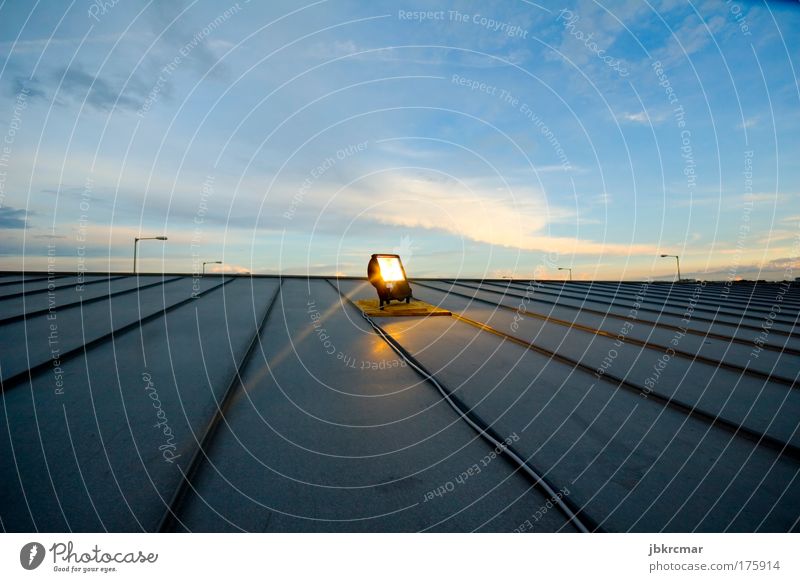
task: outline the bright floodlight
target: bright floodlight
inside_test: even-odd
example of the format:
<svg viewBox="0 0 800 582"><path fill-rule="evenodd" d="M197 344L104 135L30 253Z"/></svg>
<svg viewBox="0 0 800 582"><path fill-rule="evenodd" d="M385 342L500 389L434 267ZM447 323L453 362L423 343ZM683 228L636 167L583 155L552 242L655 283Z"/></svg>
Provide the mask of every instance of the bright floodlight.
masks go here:
<svg viewBox="0 0 800 582"><path fill-rule="evenodd" d="M393 256L378 256L377 258L382 279L386 282L393 282L406 280L399 257Z"/></svg>
<svg viewBox="0 0 800 582"><path fill-rule="evenodd" d="M373 254L368 265L368 277L370 282L376 289L379 296L379 306L383 308L384 303L389 303L393 300L411 302L412 292L399 256L392 254Z"/></svg>

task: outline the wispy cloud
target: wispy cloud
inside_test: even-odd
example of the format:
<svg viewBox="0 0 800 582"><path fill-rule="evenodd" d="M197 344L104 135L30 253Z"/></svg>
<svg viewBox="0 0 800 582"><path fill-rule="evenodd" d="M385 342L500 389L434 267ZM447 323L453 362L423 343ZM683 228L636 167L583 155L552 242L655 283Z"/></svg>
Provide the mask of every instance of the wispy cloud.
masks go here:
<svg viewBox="0 0 800 582"><path fill-rule="evenodd" d="M699 20L694 13L689 13L678 26L673 26L665 44L660 50L654 52L654 56L665 65L670 67L691 58L694 54L699 53L713 41L712 35L715 35L725 28L726 22L725 17L715 16Z"/></svg>
<svg viewBox="0 0 800 582"><path fill-rule="evenodd" d="M360 257L369 248L392 249L401 240L413 241L414 267L434 276L463 261L465 273L514 268L510 256L556 252L586 256L573 262L585 272L624 276L637 254L645 255L637 267L647 274L660 237L704 268L716 269L734 257L745 204L752 203L745 263L791 254L791 237L799 222L797 171L788 155L797 137L796 80L769 12L747 12L759 58L739 34L733 15L710 0L690 5L677 0L651 8L645 3L600 4L582 0L569 8L581 18L568 29L556 10L541 10L529 4L461 2L445 6L469 15L468 21L400 22L396 10L367 3L320 4L293 16L285 3L240 2L241 10L214 25L224 7L181 0L151 5L134 21L140 7L121 2L85 39L87 20L66 18L52 41L50 18L32 19L21 44L0 43L8 58L1 92L12 98L26 88L27 104L10 103L0 121L0 142L8 132L15 139L0 192L3 248L25 249L25 262L44 259L51 225L60 251L76 259L76 232L89 172L91 181L89 248L96 268L129 268L130 238L143 231L169 234L168 245L148 245L143 260L166 260L173 271L189 268L194 217L205 204L203 227L211 258L225 259L227 268L362 273L362 259L336 263L338 245ZM476 15L529 30L528 38L513 38L472 20ZM755 150L751 195L744 197L742 148ZM622 59L630 74L622 79L600 55ZM156 88L159 96L145 117L132 115ZM282 263L269 251L285 234L287 259ZM368 141L370 147L356 155L337 156L344 147ZM690 139L694 166L682 159L682 139ZM204 180L214 173L214 195L202 200ZM283 216L300 191L303 199L291 221ZM764 127L774 111L775 132L741 130ZM470 81L469 88L450 81L455 73ZM651 68L654 60L662 60L664 79ZM335 161L322 175L315 170L329 158ZM345 57L329 66L309 68L335 57ZM258 28L280 17L280 24L258 32ZM696 170L696 182L687 188L690 169ZM207 78L226 67L234 74ZM762 69L769 79L769 96L764 91ZM568 57L551 58L549 46ZM222 54L245 41L219 64Z"/></svg>
<svg viewBox="0 0 800 582"><path fill-rule="evenodd" d="M759 116L754 116L752 117L746 118L743 122L739 123L737 127L740 129L748 129L753 128L757 126L759 121Z"/></svg>
<svg viewBox="0 0 800 582"><path fill-rule="evenodd" d="M135 109L139 105L138 100L134 99L127 95L121 93L119 89L113 87L110 82L90 74L78 68L74 67L63 71L56 76L64 78L61 84L61 92L79 101L85 100L91 105L100 110L107 111L115 107Z"/></svg>
<svg viewBox="0 0 800 582"><path fill-rule="evenodd" d="M30 213L23 209L17 209L5 206L7 207L0 207L0 228L17 230L27 228L27 218Z"/></svg>
<svg viewBox="0 0 800 582"><path fill-rule="evenodd" d="M742 195L739 198L742 203L747 202L754 202L752 203L765 202L775 203L788 200L788 195L780 192L755 192Z"/></svg>
<svg viewBox="0 0 800 582"><path fill-rule="evenodd" d="M639 111L637 112L627 112L623 113L617 117L617 121L624 123L630 123L646 125L663 123L668 117L668 113L664 111Z"/></svg>
<svg viewBox="0 0 800 582"><path fill-rule="evenodd" d="M599 241L563 236L550 236L546 231L550 224L572 215L571 211L548 203L540 191L529 188L513 190L513 196L498 197L491 191L477 189L474 184L467 184L465 188L457 185L392 176L383 187L373 187L375 192L388 192L392 194L376 199L375 193L352 196L348 202L355 208L362 208L368 218L389 225L440 231L468 240L520 250L554 252L566 255L627 255L633 253L656 253L656 245Z"/></svg>
<svg viewBox="0 0 800 582"><path fill-rule="evenodd" d="M622 115L622 119L626 121L645 124L649 121L648 115L643 111L635 113L626 113Z"/></svg>
<svg viewBox="0 0 800 582"><path fill-rule="evenodd" d="M57 50L75 49L82 41L85 45L113 43L120 37L115 34L97 34L92 35L85 39L77 36L73 37L47 37L32 39L22 39L14 41L6 41L0 42L0 53L9 54L32 54L37 55L49 48Z"/></svg>
<svg viewBox="0 0 800 582"><path fill-rule="evenodd" d="M608 192L604 192L599 194L587 197L591 204L603 205L603 206L611 204L613 200L613 196Z"/></svg>

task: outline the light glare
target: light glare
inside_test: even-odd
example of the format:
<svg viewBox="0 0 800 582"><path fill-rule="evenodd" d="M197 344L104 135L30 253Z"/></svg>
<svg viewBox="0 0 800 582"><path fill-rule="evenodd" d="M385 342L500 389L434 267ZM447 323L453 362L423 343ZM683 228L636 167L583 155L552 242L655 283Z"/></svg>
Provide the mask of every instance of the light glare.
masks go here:
<svg viewBox="0 0 800 582"><path fill-rule="evenodd" d="M380 269L382 279L386 282L393 282L406 280L405 279L399 259L396 257L377 257Z"/></svg>

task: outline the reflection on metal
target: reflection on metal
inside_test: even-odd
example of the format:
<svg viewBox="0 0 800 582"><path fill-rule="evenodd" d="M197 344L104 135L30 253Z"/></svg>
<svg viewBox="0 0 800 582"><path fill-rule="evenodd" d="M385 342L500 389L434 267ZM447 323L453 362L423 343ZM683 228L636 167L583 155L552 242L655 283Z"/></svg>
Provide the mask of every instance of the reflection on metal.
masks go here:
<svg viewBox="0 0 800 582"><path fill-rule="evenodd" d="M381 307L380 300L359 300L354 302L364 314L370 317L416 316L449 316L452 312L421 301L413 300L408 303L391 304Z"/></svg>
<svg viewBox="0 0 800 582"><path fill-rule="evenodd" d="M436 388L456 413L482 437L495 446L495 451L500 451L526 475L531 479L533 486L542 490L580 532L603 531L599 525L579 507L575 506L572 501L557 495L553 486L548 479L509 443L473 409L469 408L453 390L447 387L430 372L389 333L373 320L367 312L362 309L363 315L368 323L407 364ZM363 301L354 301L328 280L343 299L360 308ZM376 315L384 315L378 308Z"/></svg>
<svg viewBox="0 0 800 582"><path fill-rule="evenodd" d="M195 490L193 481L210 448L211 442L219 426L230 406L234 395L239 388L244 388L242 377L245 365L254 352L281 290L284 281L280 278L278 285L269 301L259 324L249 343L247 348L218 405L214 414L207 425L186 469L181 471L182 478L168 506L159 523L157 531L162 532L172 531L179 524L184 527L179 517L179 512L190 492Z"/></svg>

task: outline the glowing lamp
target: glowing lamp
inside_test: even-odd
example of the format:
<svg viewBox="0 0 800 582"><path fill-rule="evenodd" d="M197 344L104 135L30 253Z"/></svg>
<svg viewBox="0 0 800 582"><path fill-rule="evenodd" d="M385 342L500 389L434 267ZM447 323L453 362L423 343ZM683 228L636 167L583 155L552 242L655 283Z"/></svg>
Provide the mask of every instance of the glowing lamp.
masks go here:
<svg viewBox="0 0 800 582"><path fill-rule="evenodd" d="M379 298L379 307L383 308L384 303L388 304L393 300L410 302L413 295L409 284L399 255L393 254L373 254L368 264L368 277L371 284L376 288Z"/></svg>

